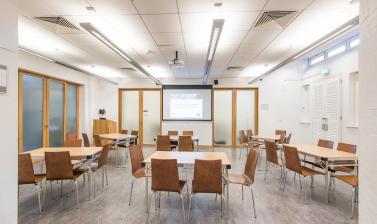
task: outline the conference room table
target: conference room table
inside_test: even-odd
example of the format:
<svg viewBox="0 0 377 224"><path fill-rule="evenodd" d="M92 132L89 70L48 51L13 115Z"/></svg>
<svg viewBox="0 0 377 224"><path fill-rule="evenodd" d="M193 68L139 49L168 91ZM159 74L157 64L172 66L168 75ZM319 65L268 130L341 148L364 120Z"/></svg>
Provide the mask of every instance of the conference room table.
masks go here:
<svg viewBox="0 0 377 224"><path fill-rule="evenodd" d="M250 137L252 138L248 140L264 141L266 140L271 141L275 141L275 142L279 140L281 136L279 135L254 135Z"/></svg>
<svg viewBox="0 0 377 224"><path fill-rule="evenodd" d="M144 168L147 175L150 173L151 167L151 159L176 159L178 166L189 166L193 167L196 159L201 160L221 160L222 162L223 170L224 168L227 176L228 174L228 170L231 169L231 164L225 152L188 152L166 151L156 151L142 162L142 166L146 167ZM146 211L148 212L148 178L145 178L145 189L146 193L145 198ZM229 191L227 191L226 199L228 208L229 202Z"/></svg>
<svg viewBox="0 0 377 224"><path fill-rule="evenodd" d="M195 135L191 136L193 144L195 145L193 146L196 146L196 150L194 151L198 151L199 147L199 136ZM171 142L176 142L178 145L179 135L169 135L170 141ZM155 143L157 141L157 137L155 137L154 139ZM195 147L193 148L195 149Z"/></svg>
<svg viewBox="0 0 377 224"><path fill-rule="evenodd" d="M307 156L317 159L320 159L324 164L325 176L326 194L325 198L326 202L329 202L329 193L330 175L330 171L329 169L333 166L355 166L355 161L357 164L358 158L357 154L351 153L346 152L338 150L325 148L310 144L286 144L289 146L297 148L298 153ZM354 161L351 164L350 161Z"/></svg>
<svg viewBox="0 0 377 224"><path fill-rule="evenodd" d="M101 134L99 135L101 139L103 139L111 141L114 145L116 149L115 162L116 167L121 168L125 166L118 166L118 146L122 144L125 145L132 143L137 144L137 142L138 136L134 135L125 134L117 133L111 133L107 134Z"/></svg>
<svg viewBox="0 0 377 224"><path fill-rule="evenodd" d="M45 148L40 148L28 151L23 153L24 154L28 153L30 154L32 159L35 160L41 160L43 166L43 162L45 159L45 152L64 152L68 151L71 157L80 157L85 159L81 160L80 159L80 163L86 165L90 174L92 173L91 167L90 165L92 161L96 159L97 155L99 155L102 150L102 147L43 147ZM88 192L89 200L91 197L91 182L90 175L88 175L88 181L89 183Z"/></svg>

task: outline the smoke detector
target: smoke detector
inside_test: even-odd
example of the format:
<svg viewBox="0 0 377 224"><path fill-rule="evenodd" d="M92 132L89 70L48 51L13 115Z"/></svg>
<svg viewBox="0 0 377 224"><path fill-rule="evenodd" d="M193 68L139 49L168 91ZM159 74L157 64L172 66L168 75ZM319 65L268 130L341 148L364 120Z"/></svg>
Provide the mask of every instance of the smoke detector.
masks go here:
<svg viewBox="0 0 377 224"><path fill-rule="evenodd" d="M178 57L178 51L175 52L175 57L174 59L169 61L169 66L173 69L183 69L184 67L184 62L183 60L179 60Z"/></svg>

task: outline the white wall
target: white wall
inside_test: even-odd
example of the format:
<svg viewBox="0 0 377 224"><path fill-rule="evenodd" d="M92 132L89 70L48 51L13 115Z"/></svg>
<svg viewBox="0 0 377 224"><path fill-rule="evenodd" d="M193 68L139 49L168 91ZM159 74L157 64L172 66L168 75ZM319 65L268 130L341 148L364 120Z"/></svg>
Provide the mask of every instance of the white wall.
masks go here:
<svg viewBox="0 0 377 224"><path fill-rule="evenodd" d="M377 196L376 192L377 180L376 170L377 170L377 87L377 62L376 64L377 55L377 1L373 0L360 0L360 75L359 79L360 89L359 99L360 103L359 105L360 139L360 150L358 151L360 168L359 166L360 199L359 210L359 223L377 223Z"/></svg>
<svg viewBox="0 0 377 224"><path fill-rule="evenodd" d="M8 71L8 92L5 94L0 94L0 149L1 153L0 160L1 179L0 190L0 215L2 223L17 223L17 198L18 168L17 164L18 146L17 138L18 134L18 90L17 67L17 41L18 37L17 26L17 9L10 1L4 0L0 0L0 57L0 64L6 66Z"/></svg>

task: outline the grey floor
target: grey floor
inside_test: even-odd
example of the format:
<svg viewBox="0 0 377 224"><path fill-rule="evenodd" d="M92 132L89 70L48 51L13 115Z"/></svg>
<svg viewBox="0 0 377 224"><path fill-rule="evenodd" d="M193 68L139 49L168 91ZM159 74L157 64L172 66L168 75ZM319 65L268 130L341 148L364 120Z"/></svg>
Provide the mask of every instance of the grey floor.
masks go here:
<svg viewBox="0 0 377 224"><path fill-rule="evenodd" d="M267 180L264 182L264 171L257 171L254 185L257 219L254 218L250 191L246 187L243 201L241 197L241 186L230 186L230 216L228 220L220 215L220 200L215 201L215 195L201 195L195 196L191 218L191 223L255 223L259 224L284 223L290 224L301 223L309 224L314 223L327 224L334 224L357 223L357 218L350 220L351 206L351 188L340 182L336 182L335 198L328 205L324 200L324 177L319 176L315 178L314 188L310 188L308 183L308 204L304 204L304 191L300 191L299 179L294 180L290 172L285 193L279 190L280 179L280 169L276 167L271 167L267 174ZM102 191L101 186L101 174L97 178L97 199L88 200L88 183L84 187L82 177L79 182L80 209L76 209L75 198L70 182L65 183L63 190L63 198L60 197L60 185L55 184L53 191L54 195L52 200L49 190L46 194L46 204L43 214L39 215L36 189L32 185L20 187L18 214L20 223L145 223L147 217L144 209L145 183L143 179L135 181L132 205L127 205L130 192L131 175L130 164L128 160L125 168L116 168L112 165L108 165L109 186ZM161 208L156 211L153 203L150 216L150 223L182 223L180 197L172 192L169 196L163 192L161 199ZM231 172L242 173L245 161L245 156L238 160L238 150L227 148L216 148L216 151L223 151L227 153L232 163ZM144 155L147 156L154 152L154 148L144 148ZM266 166L263 156L258 165L258 169L262 169ZM181 176L190 176L190 170L186 170ZM185 194L185 206L188 207L188 196ZM200 151L210 151L210 149L204 149Z"/></svg>

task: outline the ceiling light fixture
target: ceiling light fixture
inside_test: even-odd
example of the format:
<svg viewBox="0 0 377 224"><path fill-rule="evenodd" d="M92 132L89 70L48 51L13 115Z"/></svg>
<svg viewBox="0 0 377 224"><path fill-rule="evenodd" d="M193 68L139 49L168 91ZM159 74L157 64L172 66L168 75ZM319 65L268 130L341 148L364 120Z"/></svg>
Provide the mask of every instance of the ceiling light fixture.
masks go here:
<svg viewBox="0 0 377 224"><path fill-rule="evenodd" d="M299 58L309 52L324 44L325 44L331 40L359 25L359 16L357 16L352 19L346 23L331 32L315 42L291 57L285 60L272 68L268 71L250 81L248 84L252 84L263 79L265 77L274 71L291 62Z"/></svg>
<svg viewBox="0 0 377 224"><path fill-rule="evenodd" d="M224 19L214 19L213 22L211 35L208 49L207 56L207 60L205 70L205 74L204 74L202 83L205 84L207 84L207 82L211 67L216 50L219 40L223 27L224 23Z"/></svg>
<svg viewBox="0 0 377 224"><path fill-rule="evenodd" d="M46 57L34 52L21 47L20 47L17 49L21 52L29 54L40 58L56 64L69 68L76 71L90 75L107 81L113 84L117 85L119 84L113 81L99 76L90 72L84 70L75 66L64 63L50 58Z"/></svg>
<svg viewBox="0 0 377 224"><path fill-rule="evenodd" d="M139 71L145 75L150 79L156 83L156 85L161 85L161 82L156 78L149 73L141 66L130 57L117 46L112 42L103 34L99 31L90 23L80 23L80 26L83 28L96 38L120 56L133 66L135 69Z"/></svg>

